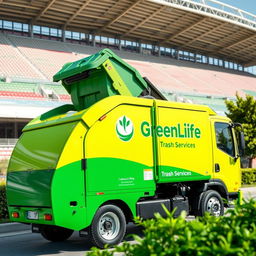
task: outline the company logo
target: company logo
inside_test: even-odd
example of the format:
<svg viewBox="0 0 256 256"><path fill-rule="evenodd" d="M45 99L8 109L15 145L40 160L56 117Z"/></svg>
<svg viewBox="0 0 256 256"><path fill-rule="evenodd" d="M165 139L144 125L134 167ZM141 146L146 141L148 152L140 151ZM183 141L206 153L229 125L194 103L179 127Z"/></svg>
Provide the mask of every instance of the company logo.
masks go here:
<svg viewBox="0 0 256 256"><path fill-rule="evenodd" d="M123 141L129 141L133 137L134 131L134 127L132 122L128 117L124 116L122 116L117 120L116 127L116 132L119 138Z"/></svg>

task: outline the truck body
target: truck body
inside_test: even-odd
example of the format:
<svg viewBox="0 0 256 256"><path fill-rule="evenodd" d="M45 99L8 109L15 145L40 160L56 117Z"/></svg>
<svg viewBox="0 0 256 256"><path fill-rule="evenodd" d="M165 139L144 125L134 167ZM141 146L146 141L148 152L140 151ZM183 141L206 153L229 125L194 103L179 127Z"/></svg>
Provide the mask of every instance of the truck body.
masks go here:
<svg viewBox="0 0 256 256"><path fill-rule="evenodd" d="M69 237L73 230L79 230L81 235L90 235L95 245L102 247L106 244L114 244L121 241L125 233L125 225L138 215L145 219L154 217L155 212L165 215L162 205L171 210L177 207L177 213L184 209L188 214L201 215L207 211L216 216L223 215L224 204L222 198L226 199L227 207L229 200L238 198L241 185L239 147L233 124L229 118L219 116L207 106L180 103L161 100L118 95L104 97L93 102L84 108L67 105L45 114L33 120L24 128L23 133L17 143L10 160L8 170L7 189L8 207L11 220L20 222L33 224L33 231L42 233L45 238L52 241L63 240ZM60 235L66 232L67 236Z"/></svg>

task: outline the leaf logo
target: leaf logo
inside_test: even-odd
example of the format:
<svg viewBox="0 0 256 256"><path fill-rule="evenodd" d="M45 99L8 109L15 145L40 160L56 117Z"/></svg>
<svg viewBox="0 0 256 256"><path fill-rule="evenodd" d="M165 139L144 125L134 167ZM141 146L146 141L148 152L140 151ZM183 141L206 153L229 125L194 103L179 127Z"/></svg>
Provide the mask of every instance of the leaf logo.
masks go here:
<svg viewBox="0 0 256 256"><path fill-rule="evenodd" d="M119 118L116 123L116 132L118 136L122 141L126 141L126 142L130 140L133 136L134 132L134 127L132 122L128 117L124 116L123 116Z"/></svg>

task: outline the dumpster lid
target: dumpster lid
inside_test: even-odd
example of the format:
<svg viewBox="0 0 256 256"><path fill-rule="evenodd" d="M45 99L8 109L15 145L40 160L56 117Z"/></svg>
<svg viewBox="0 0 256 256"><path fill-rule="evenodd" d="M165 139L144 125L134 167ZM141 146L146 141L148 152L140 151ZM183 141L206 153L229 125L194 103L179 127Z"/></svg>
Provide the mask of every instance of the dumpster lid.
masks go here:
<svg viewBox="0 0 256 256"><path fill-rule="evenodd" d="M82 73L86 71L98 68L107 60L111 58L111 59L115 59L116 62L118 62L134 72L134 74L140 82L143 87L147 88L145 81L144 81L137 70L124 61L113 52L109 49L103 49L95 54L79 60L74 62L67 63L63 66L61 70L56 73L53 77L53 81L56 82Z"/></svg>
<svg viewBox="0 0 256 256"><path fill-rule="evenodd" d="M104 49L93 55L91 55L87 57L74 62L67 63L63 66L61 70L56 73L53 77L53 82L57 82L66 78L83 72L87 70L93 69L98 67L105 61L110 57L112 57L113 52L107 49Z"/></svg>

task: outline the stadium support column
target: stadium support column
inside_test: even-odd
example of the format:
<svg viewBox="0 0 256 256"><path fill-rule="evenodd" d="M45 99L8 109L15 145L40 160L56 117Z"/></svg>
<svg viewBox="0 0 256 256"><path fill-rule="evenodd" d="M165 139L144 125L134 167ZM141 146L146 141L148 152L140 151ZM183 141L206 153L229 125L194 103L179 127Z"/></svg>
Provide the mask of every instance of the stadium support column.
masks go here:
<svg viewBox="0 0 256 256"><path fill-rule="evenodd" d="M157 53L159 58L161 55L161 49L159 44L158 46L158 52Z"/></svg>
<svg viewBox="0 0 256 256"><path fill-rule="evenodd" d="M92 46L95 47L96 45L95 34L92 34Z"/></svg>
<svg viewBox="0 0 256 256"><path fill-rule="evenodd" d="M33 24L31 21L28 25L29 38L30 36L32 39L34 34L33 33Z"/></svg>
<svg viewBox="0 0 256 256"><path fill-rule="evenodd" d="M62 42L65 42L66 41L65 34L66 28L67 27L63 26L61 32L62 30L62 37L61 38Z"/></svg>
<svg viewBox="0 0 256 256"><path fill-rule="evenodd" d="M15 119L14 126L14 138L18 138L18 125L16 120Z"/></svg>
<svg viewBox="0 0 256 256"><path fill-rule="evenodd" d="M209 64L209 56L206 56L206 64Z"/></svg>
<svg viewBox="0 0 256 256"><path fill-rule="evenodd" d="M177 48L175 51L175 57L178 61L180 57L180 52Z"/></svg>
<svg viewBox="0 0 256 256"><path fill-rule="evenodd" d="M142 54L142 44L140 40L138 43L139 53Z"/></svg>
<svg viewBox="0 0 256 256"><path fill-rule="evenodd" d="M118 49L120 52L122 48L121 43L121 38L118 38Z"/></svg>

